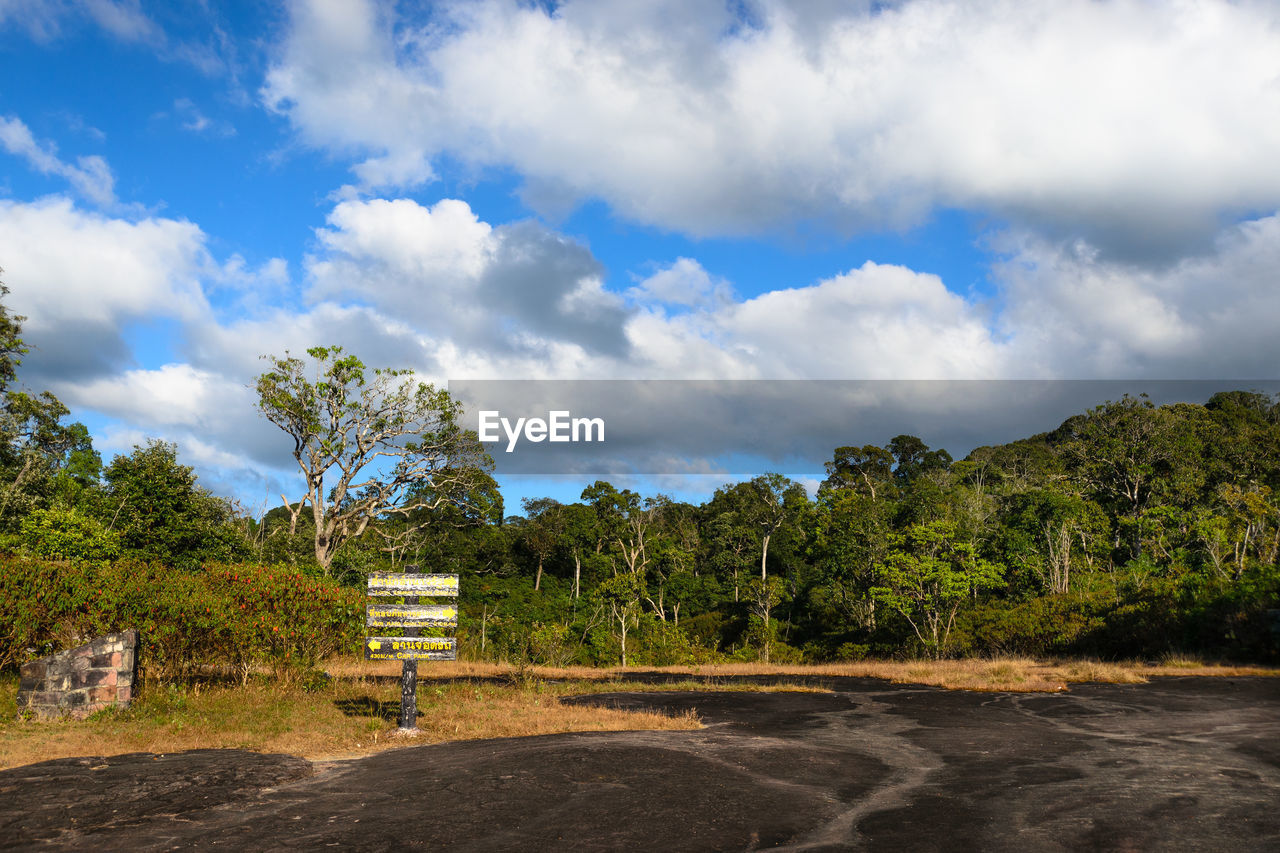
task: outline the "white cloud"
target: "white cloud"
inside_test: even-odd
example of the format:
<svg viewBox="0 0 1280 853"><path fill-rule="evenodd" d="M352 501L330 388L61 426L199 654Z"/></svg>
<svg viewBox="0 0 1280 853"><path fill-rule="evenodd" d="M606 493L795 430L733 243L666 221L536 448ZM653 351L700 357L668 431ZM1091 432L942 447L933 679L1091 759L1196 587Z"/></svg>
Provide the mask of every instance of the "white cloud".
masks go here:
<svg viewBox="0 0 1280 853"><path fill-rule="evenodd" d="M142 12L138 0L81 0L80 5L93 21L113 36L123 41L155 42L161 39L162 35L157 25Z"/></svg>
<svg viewBox="0 0 1280 853"><path fill-rule="evenodd" d="M187 221L151 217L134 222L79 210L66 198L51 197L27 204L0 200L0 244L5 245L5 262L16 308L30 315L30 328L44 328L60 320L112 320L160 315L192 317L206 310L198 274L208 260L201 228Z"/></svg>
<svg viewBox="0 0 1280 853"><path fill-rule="evenodd" d="M659 367L662 374L680 378L952 378L1001 376L1006 371L1004 348L993 337L981 313L963 298L948 291L936 275L918 273L904 267L868 262L861 267L812 285L771 291L745 301L721 303L709 309L670 317L664 311L650 311L636 318L627 328L640 363ZM682 271L687 278L698 265L685 261Z"/></svg>
<svg viewBox="0 0 1280 853"><path fill-rule="evenodd" d="M901 266L869 262L828 278L741 299L729 283L686 256L654 269L622 296L604 288L604 269L585 247L533 223L490 225L462 202L350 201L335 206L303 269L309 302L303 307L282 260L251 267L238 257L212 259L203 232L193 223L154 218L133 222L81 211L64 198L30 203L0 202L0 242L11 311L28 316L23 335L36 347L23 365L24 381L56 392L77 409L99 412L124 429L175 440L219 476L257 484L291 470L288 443L253 410L252 379L266 368L259 356L302 352L314 345L341 344L371 366L412 367L431 382L470 378L887 378L1267 378L1280 354L1273 326L1280 309L1274 271L1280 267L1280 215L1257 219L1223 230L1210 251L1154 269L1109 259L1083 241L1054 242L1027 232L1010 232L992 247L1002 255L992 274L1000 290L991 305L950 292L940 278ZM170 363L138 367L126 333L131 324L166 321L175 326ZM221 287L255 293L265 285L284 295L271 304L246 302L235 315L211 311L205 294Z"/></svg>
<svg viewBox="0 0 1280 853"><path fill-rule="evenodd" d="M408 321L425 334L502 357L513 353L549 355L547 348L557 343L576 347L581 352L621 353L626 346L622 325L626 315L621 298L602 289L603 268L586 248L533 222L517 222L495 228L479 220L464 201L445 199L428 208L406 199L386 200L340 202L328 218L329 227L317 231L321 251L307 260L312 299L352 299Z"/></svg>
<svg viewBox="0 0 1280 853"><path fill-rule="evenodd" d="M183 129L193 133L223 137L229 137L236 135L236 128L225 120L213 119L202 112L190 98L179 98L174 101L174 114Z"/></svg>
<svg viewBox="0 0 1280 853"><path fill-rule="evenodd" d="M627 296L641 304L709 308L731 304L735 296L732 286L722 278L712 276L694 259L682 257L672 264L655 272L627 291Z"/></svg>
<svg viewBox="0 0 1280 853"><path fill-rule="evenodd" d="M153 370L137 369L76 384L67 384L59 389L66 402L77 405L87 405L104 414L158 427L206 427L210 420L229 410L233 404L247 405L251 403L246 390L209 371L195 368L188 364L172 363Z"/></svg>
<svg viewBox="0 0 1280 853"><path fill-rule="evenodd" d="M27 204L0 200L0 262L11 293L7 301L14 312L27 317L22 332L34 349L23 367L32 380L77 379L116 370L132 361L123 335L130 323L168 318L191 322L208 314L200 279L203 271L211 266L200 228L189 222L159 218L134 222L79 210L66 198L51 197Z"/></svg>
<svg viewBox="0 0 1280 853"><path fill-rule="evenodd" d="M523 237L511 226L490 227L461 202L445 200L430 208L402 201L346 202L336 207L308 266L318 307L354 299L374 316L394 317L423 342L421 365L438 377L909 378L1045 378L1265 376L1280 350L1272 340L1271 320L1280 314L1272 273L1280 261L1280 217L1266 217L1225 230L1209 252L1155 269L1109 259L1085 241L1053 242L1026 232L1004 235L993 248L1003 255L992 271L999 293L988 303L949 291L940 277L874 261L816 283L776 289L746 300L735 297L731 284L686 257L660 268L626 292L627 308L603 284L603 271L584 248L539 228ZM596 314L594 323L572 323L575 313ZM600 345L610 335L620 340L615 348Z"/></svg>
<svg viewBox="0 0 1280 853"><path fill-rule="evenodd" d="M603 270L585 248L530 223L493 227L479 220L465 203L446 199L429 208L403 200L339 203L319 234L319 251L307 261L313 301L353 300L386 317L396 317L423 336L430 370L452 378L493 376L572 377L874 378L991 376L1003 374L1003 346L994 341L983 313L947 289L939 278L900 267L871 264L813 285L775 291L738 302L729 283L708 273L697 261L684 257L653 273L625 294L632 307L603 287Z"/></svg>
<svg viewBox="0 0 1280 853"><path fill-rule="evenodd" d="M50 141L37 141L24 122L15 117L0 117L0 146L13 155L23 158L31 169L41 174L64 178L83 197L101 206L109 206L115 202L113 173L104 159L96 155L78 157L74 166L58 158L56 145Z"/></svg>
<svg viewBox="0 0 1280 853"><path fill-rule="evenodd" d="M1034 375L1098 377L1225 378L1274 378L1280 357L1280 341L1275 330L1280 311L1280 291L1276 287L1276 270L1280 268L1280 214L1229 227L1218 236L1211 250L1154 270L1105 259L1083 242L1054 243L1026 234L1009 236L1003 246L1011 256L995 268L1008 301L1001 322L1014 344L1017 362Z"/></svg>
<svg viewBox="0 0 1280 853"><path fill-rule="evenodd" d="M1220 217L1280 206L1280 173L1272 164L1280 143L1280 12L1270 3L1193 0L1156 4L1134 1L911 0L886 7L795 4L774 0L743 4L600 4L571 0L554 6L489 0L434 6L426 20L396 18L393 9L368 3L296 3L289 32L262 89L265 103L287 115L307 143L352 154L367 188L430 180L432 159L444 153L476 164L514 167L529 183L529 198L601 197L627 218L697 234L753 232L818 219L841 228L912 224L940 205L980 208L1020 221L1075 233L1132 255L1164 254L1216 232Z"/></svg>
<svg viewBox="0 0 1280 853"><path fill-rule="evenodd" d="M40 0L0 0L0 26L13 23L25 30L34 40L47 41L60 35L66 20L84 17L91 20L114 37L124 41L152 42L162 37L159 29L141 10L138 0Z"/></svg>

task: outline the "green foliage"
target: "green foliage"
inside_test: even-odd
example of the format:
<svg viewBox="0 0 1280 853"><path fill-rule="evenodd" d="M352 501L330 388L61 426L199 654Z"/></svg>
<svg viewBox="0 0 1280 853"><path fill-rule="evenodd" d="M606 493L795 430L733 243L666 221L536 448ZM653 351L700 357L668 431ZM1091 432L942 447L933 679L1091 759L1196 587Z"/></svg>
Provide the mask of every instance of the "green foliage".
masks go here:
<svg viewBox="0 0 1280 853"><path fill-rule="evenodd" d="M98 520L73 507L55 507L33 510L22 519L18 534L4 537L4 547L38 558L102 563L114 560L122 553L121 536Z"/></svg>
<svg viewBox="0 0 1280 853"><path fill-rule="evenodd" d="M11 292L4 284L0 282L0 392L4 392L15 379L17 367L20 363L22 356L29 351L21 339L21 324L25 317L10 314L2 300ZM4 271L0 269L0 275Z"/></svg>
<svg viewBox="0 0 1280 853"><path fill-rule="evenodd" d="M891 549L884 561L878 565L879 583L872 591L876 599L908 620L919 641L936 656L941 656L948 643L956 615L962 605L978 592L995 588L1003 580L1000 566L978 557L971 544L955 541L955 527L946 521L913 525L903 533L890 536Z"/></svg>
<svg viewBox="0 0 1280 853"><path fill-rule="evenodd" d="M231 667L245 677L254 665L268 665L283 674L313 666L322 657L340 649L356 649L364 630L364 594L284 567L212 565L201 571L180 571L153 563L122 561L112 563L60 562L0 555L0 611L8 615L0 625L0 670L13 666L30 656L48 654L100 634L138 628L142 644L141 660L150 675L164 679L187 675L202 667Z"/></svg>
<svg viewBox="0 0 1280 853"><path fill-rule="evenodd" d="M399 518L403 530L424 523L423 512L445 506L489 501L487 472L493 465L474 433L459 427L460 406L446 391L414 380L412 371L386 368L368 370L361 360L337 347L309 348L311 365L286 353L283 358L265 356L272 368L257 378L258 410L292 439L293 453L304 478L305 492L291 508L297 514L310 505L316 562L327 572L343 546L389 518Z"/></svg>
<svg viewBox="0 0 1280 853"><path fill-rule="evenodd" d="M109 512L110 526L119 532L126 555L141 560L155 560L178 568L192 569L207 561L232 561L246 557L247 543L230 525L233 514L228 504L197 484L193 468L177 463L177 445L152 439L134 449L132 453L116 457L103 473L107 485L102 512L104 516Z"/></svg>
<svg viewBox="0 0 1280 853"><path fill-rule="evenodd" d="M664 665L733 658L779 662L953 653L1080 654L1121 657L1183 651L1274 660L1280 650L1265 613L1280 606L1280 403L1254 391L1223 392L1201 407L1125 397L1069 418L1055 430L953 459L914 436L898 435L886 444L836 447L816 499L777 473L725 485L700 507L594 482L575 504L526 498L523 516L505 517L501 496L479 442L459 428L457 402L402 370L372 370L336 346L311 349L310 359L274 358L258 381L259 409L291 437L307 493L255 522L200 487L173 445L153 441L115 459L104 472L84 426L64 423L68 411L53 396L10 388L22 346L19 321L0 306L0 547L22 556L0 557L0 666L10 666L31 648L48 651L95 632L140 626L153 673L168 678L208 665L296 672L361 636L362 576L408 563L462 575L459 636L463 654L531 664ZM221 565L251 561L281 568Z"/></svg>

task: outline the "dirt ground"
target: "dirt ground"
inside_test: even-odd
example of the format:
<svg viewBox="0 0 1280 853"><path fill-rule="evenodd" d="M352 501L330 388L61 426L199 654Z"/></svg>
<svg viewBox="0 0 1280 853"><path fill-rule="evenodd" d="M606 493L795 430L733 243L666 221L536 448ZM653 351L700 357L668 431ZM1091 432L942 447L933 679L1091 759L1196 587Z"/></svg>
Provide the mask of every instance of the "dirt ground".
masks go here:
<svg viewBox="0 0 1280 853"><path fill-rule="evenodd" d="M0 848L96 850L228 849L461 850L942 850L1280 850L1280 678L1168 678L1141 685L1077 685L1063 694L969 693L857 679L826 679L830 693L615 693L573 699L630 708L697 709L707 726L701 731L591 733L407 747L349 761L315 765L295 757L222 750L58 760L0 772Z"/></svg>

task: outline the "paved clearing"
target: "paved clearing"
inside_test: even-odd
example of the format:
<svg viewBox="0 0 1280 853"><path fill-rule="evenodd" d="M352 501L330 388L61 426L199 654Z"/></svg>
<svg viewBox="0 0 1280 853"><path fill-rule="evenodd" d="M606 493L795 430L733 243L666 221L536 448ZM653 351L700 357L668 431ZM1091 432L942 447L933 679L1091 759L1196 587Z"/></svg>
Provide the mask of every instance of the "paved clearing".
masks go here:
<svg viewBox="0 0 1280 853"><path fill-rule="evenodd" d="M618 693L573 700L676 711L695 707L708 726L702 731L572 734L403 748L348 762L314 766L300 759L227 750L53 761L0 772L0 848L112 850L197 849L520 850L743 850L778 847L796 850L1280 850L1280 679L1173 678L1142 685L1077 685L1067 694L967 693L857 679L822 679L832 693Z"/></svg>

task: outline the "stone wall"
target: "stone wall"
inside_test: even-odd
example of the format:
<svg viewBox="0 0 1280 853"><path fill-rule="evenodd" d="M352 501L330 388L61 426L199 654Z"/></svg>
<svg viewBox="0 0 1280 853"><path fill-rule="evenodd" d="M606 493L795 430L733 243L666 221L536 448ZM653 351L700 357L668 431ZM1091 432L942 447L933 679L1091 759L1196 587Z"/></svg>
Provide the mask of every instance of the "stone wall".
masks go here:
<svg viewBox="0 0 1280 853"><path fill-rule="evenodd" d="M135 629L121 633L100 637L80 647L23 664L17 700L19 715L29 711L41 716L57 716L68 715L79 718L114 705L129 707L133 694L138 634Z"/></svg>

